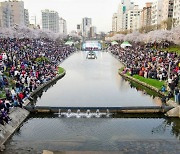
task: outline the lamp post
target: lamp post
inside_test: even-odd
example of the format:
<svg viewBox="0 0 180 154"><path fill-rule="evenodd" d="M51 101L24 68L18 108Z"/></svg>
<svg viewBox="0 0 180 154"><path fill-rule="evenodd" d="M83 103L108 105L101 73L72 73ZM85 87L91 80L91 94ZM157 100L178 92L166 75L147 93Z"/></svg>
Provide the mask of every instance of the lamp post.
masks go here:
<svg viewBox="0 0 180 154"><path fill-rule="evenodd" d="M170 74L171 66L171 62L169 62L168 73L168 80L170 78Z"/></svg>

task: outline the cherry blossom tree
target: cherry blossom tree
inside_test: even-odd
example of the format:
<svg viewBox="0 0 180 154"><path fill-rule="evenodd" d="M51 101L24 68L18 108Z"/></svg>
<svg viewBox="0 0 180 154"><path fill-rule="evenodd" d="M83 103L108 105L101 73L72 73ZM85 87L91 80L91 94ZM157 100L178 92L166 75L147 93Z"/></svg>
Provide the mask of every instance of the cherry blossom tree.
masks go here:
<svg viewBox="0 0 180 154"><path fill-rule="evenodd" d="M172 34L172 35L168 37L168 38L174 42L175 44L179 44L180 46L180 26L179 26L175 28L174 28L171 30Z"/></svg>
<svg viewBox="0 0 180 154"><path fill-rule="evenodd" d="M15 25L14 27L8 28L1 28L0 31L0 37L3 38L20 38L18 39L25 38L29 38L33 39L42 38L47 38L52 40L56 40L58 38L63 38L64 36L58 33L54 33L54 32L48 30L34 29L33 29L26 27Z"/></svg>
<svg viewBox="0 0 180 154"><path fill-rule="evenodd" d="M106 37L106 41L122 40L123 39L124 41L137 42L135 43L139 42L148 43L153 42L151 43L156 42L158 43L166 41L171 42L175 43L173 44L179 44L180 46L180 26L175 28L174 28L171 30L158 30L152 31L148 33L144 34L138 33L140 32L134 32L126 35L118 34L113 35L115 36L110 37Z"/></svg>

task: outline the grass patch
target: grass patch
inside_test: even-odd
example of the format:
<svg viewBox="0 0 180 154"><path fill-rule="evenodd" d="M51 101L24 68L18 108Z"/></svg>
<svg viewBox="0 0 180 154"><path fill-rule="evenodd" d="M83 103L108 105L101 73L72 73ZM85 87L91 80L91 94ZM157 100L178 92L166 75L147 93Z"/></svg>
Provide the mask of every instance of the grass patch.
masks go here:
<svg viewBox="0 0 180 154"><path fill-rule="evenodd" d="M0 91L0 99L2 99L6 98L6 96L5 91Z"/></svg>
<svg viewBox="0 0 180 154"><path fill-rule="evenodd" d="M161 90L161 89L164 84L167 89L166 82L165 81L161 81L156 79L145 78L141 76L137 75L133 75L132 77L140 81L152 86L160 90ZM124 68L125 67L123 67L119 69L119 72L122 72ZM126 75L130 76L130 73L128 72L127 71Z"/></svg>
<svg viewBox="0 0 180 154"><path fill-rule="evenodd" d="M170 52L174 52L178 54L179 56L180 54L180 46L169 46L171 47L160 49L161 50Z"/></svg>
<svg viewBox="0 0 180 154"><path fill-rule="evenodd" d="M60 67L58 67L58 73L61 74L65 71L64 68Z"/></svg>
<svg viewBox="0 0 180 154"><path fill-rule="evenodd" d="M133 79L134 78L140 81L150 85L159 89L160 90L163 85L166 85L165 81L160 81L156 79L145 78L141 76L137 75L133 75Z"/></svg>
<svg viewBox="0 0 180 154"><path fill-rule="evenodd" d="M121 67L119 70L119 72L122 72L123 71L125 67Z"/></svg>

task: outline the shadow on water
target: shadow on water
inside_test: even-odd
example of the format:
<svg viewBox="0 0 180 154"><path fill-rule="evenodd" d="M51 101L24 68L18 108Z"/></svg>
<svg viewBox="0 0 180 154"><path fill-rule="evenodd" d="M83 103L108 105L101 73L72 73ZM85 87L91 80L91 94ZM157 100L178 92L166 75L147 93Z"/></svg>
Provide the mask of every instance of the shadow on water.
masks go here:
<svg viewBox="0 0 180 154"><path fill-rule="evenodd" d="M148 95L152 96L153 98L158 97L163 97L161 95L154 91L139 84L133 81L125 80L128 81L131 87L131 88L135 88L137 91L141 91Z"/></svg>
<svg viewBox="0 0 180 154"><path fill-rule="evenodd" d="M122 78L122 80L123 80L127 81L132 89L136 89L138 91L142 91L144 94L149 95L153 98L158 97L162 97L161 95L154 91L139 84L133 81L130 81ZM45 87L45 88L41 90L34 95L33 96L33 101L31 101L31 104L36 105L37 100L43 96L43 93L47 92L48 90L49 89L53 87L58 81L55 81L53 82Z"/></svg>
<svg viewBox="0 0 180 154"><path fill-rule="evenodd" d="M55 81L50 84L46 86L41 90L37 92L37 93L32 96L33 98L33 100L31 100L30 104L36 105L37 99L42 97L44 95L42 94L48 91L48 89L49 89L53 87L55 85L57 85L55 84L59 81L57 80ZM62 79L61 77L60 81Z"/></svg>

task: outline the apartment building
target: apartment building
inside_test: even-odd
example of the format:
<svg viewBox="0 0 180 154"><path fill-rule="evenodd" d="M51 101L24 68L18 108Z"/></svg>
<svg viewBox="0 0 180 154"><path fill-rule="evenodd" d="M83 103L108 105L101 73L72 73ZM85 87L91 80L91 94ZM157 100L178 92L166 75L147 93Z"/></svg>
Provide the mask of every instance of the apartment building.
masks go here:
<svg viewBox="0 0 180 154"><path fill-rule="evenodd" d="M152 5L151 18L152 16L151 20L152 18L151 22L151 25L157 26L161 24L162 20L162 12L163 0L155 0Z"/></svg>
<svg viewBox="0 0 180 154"><path fill-rule="evenodd" d="M135 31L139 29L140 27L140 14L141 10L140 10L138 5L135 5L134 8L126 12L128 13L126 14L127 20L127 30L131 31Z"/></svg>
<svg viewBox="0 0 180 154"><path fill-rule="evenodd" d="M151 25L151 14L152 4L153 3L149 2L145 4L147 5L144 7L143 8L141 11L141 16L140 14L141 17L140 18L141 22L140 20L141 27L147 27Z"/></svg>
<svg viewBox="0 0 180 154"><path fill-rule="evenodd" d="M173 26L175 27L180 25L180 0L174 0L173 13Z"/></svg>
<svg viewBox="0 0 180 154"><path fill-rule="evenodd" d="M112 30L113 32L117 32L117 13L114 13L112 19Z"/></svg>
<svg viewBox="0 0 180 154"><path fill-rule="evenodd" d="M58 12L51 10L45 9L47 10L43 10L42 13L42 29L47 30L49 30L55 33L58 33L59 31L59 16Z"/></svg>

